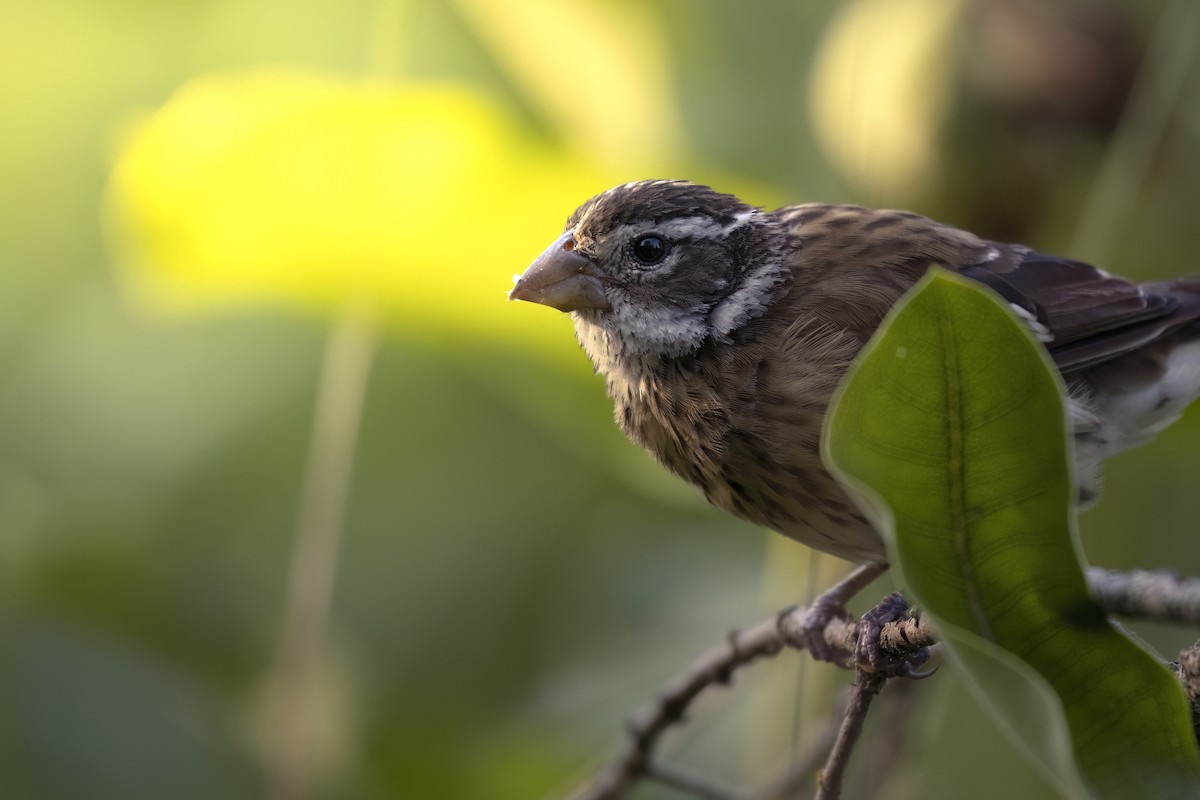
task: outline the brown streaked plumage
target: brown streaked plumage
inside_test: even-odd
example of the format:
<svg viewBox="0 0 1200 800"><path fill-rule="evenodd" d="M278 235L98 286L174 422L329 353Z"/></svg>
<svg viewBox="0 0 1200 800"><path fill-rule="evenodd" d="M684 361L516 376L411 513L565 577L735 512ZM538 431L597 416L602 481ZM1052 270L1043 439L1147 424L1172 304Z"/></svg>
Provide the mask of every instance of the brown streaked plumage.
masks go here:
<svg viewBox="0 0 1200 800"><path fill-rule="evenodd" d="M870 210L853 206L809 204L765 212L703 186L677 181L644 181L619 186L584 203L570 216L564 233L533 263L510 295L571 311L580 343L605 379L621 429L675 473L699 487L711 503L826 552L860 563L881 563L885 557L881 540L822 466L818 441L826 407L845 370L894 303L934 264L956 271L995 289L1026 320L1065 375L1069 389L1081 502L1095 497L1102 458L1146 440L1175 419L1200 390L1200 277L1137 285L1082 263L1033 252L1028 247L991 242L910 212Z"/></svg>

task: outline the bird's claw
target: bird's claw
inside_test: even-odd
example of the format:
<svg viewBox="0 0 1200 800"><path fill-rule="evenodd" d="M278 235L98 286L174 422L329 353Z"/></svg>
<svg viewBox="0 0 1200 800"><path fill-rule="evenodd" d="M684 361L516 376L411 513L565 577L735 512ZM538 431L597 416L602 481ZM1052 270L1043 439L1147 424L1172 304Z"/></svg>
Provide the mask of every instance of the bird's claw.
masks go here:
<svg viewBox="0 0 1200 800"><path fill-rule="evenodd" d="M853 660L854 665L861 669L872 672L882 672L917 679L931 676L937 668L925 672L920 669L930 657L928 648L900 657L885 652L880 641L880 637L883 627L890 623L905 618L909 609L908 602L898 593L892 593L863 615L858 625Z"/></svg>

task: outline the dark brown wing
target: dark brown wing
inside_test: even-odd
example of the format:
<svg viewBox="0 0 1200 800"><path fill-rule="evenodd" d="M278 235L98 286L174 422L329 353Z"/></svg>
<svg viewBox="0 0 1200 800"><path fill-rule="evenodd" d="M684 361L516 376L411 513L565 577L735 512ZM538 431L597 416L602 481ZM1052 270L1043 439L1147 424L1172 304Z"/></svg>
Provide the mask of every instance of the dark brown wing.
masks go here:
<svg viewBox="0 0 1200 800"><path fill-rule="evenodd" d="M1025 311L1045 331L1047 348L1059 368L1065 372L1082 369L1142 347L1200 316L1200 280L1186 279L1164 283L1138 285L1083 263L1007 245L994 245L1003 255L994 261L962 268L961 273L992 288L1006 300Z"/></svg>
<svg viewBox="0 0 1200 800"><path fill-rule="evenodd" d="M989 286L1026 316L1063 372L1080 370L1140 348L1186 325L1195 326L1200 337L1200 276L1167 282L1138 285L1081 262L1036 252L1022 246L985 241L969 233L910 212L866 209L854 206L809 204L774 211L801 243L798 280L806 281L799 294L809 313L835 318L841 327L861 328L868 336L891 305L932 264L939 264Z"/></svg>

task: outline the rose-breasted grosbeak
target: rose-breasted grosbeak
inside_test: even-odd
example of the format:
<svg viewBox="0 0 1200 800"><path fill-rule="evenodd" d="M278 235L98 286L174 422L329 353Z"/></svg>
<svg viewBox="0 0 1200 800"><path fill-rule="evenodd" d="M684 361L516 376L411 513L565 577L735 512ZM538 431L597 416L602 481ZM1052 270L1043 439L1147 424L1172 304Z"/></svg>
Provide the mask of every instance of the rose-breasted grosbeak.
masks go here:
<svg viewBox="0 0 1200 800"><path fill-rule="evenodd" d="M1074 432L1080 503L1095 499L1102 458L1147 440L1174 420L1200 391L1200 276L1138 285L1076 261L1039 253L1023 246L991 242L914 213L825 204L794 205L768 213L704 186L678 181L641 181L618 186L585 202L568 219L565 231L528 268L509 296L570 312L581 344L606 382L621 429L671 470L700 488L713 504L820 550L860 563L882 563L886 556L880 537L821 464L819 440L825 408L848 366L895 302L934 264L957 272L993 288L1031 326L1065 377Z"/></svg>

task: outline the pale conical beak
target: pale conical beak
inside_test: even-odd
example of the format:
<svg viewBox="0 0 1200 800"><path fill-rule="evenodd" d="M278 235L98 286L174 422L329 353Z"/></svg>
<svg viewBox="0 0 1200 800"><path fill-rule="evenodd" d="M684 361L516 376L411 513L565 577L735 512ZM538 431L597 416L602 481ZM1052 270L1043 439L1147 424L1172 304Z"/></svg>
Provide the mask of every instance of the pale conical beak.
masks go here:
<svg viewBox="0 0 1200 800"><path fill-rule="evenodd" d="M517 282L509 294L509 300L522 300L542 304L564 311L587 309L605 310L611 308L602 283L596 276L593 262L575 249L575 241L572 233L567 231L534 260Z"/></svg>

